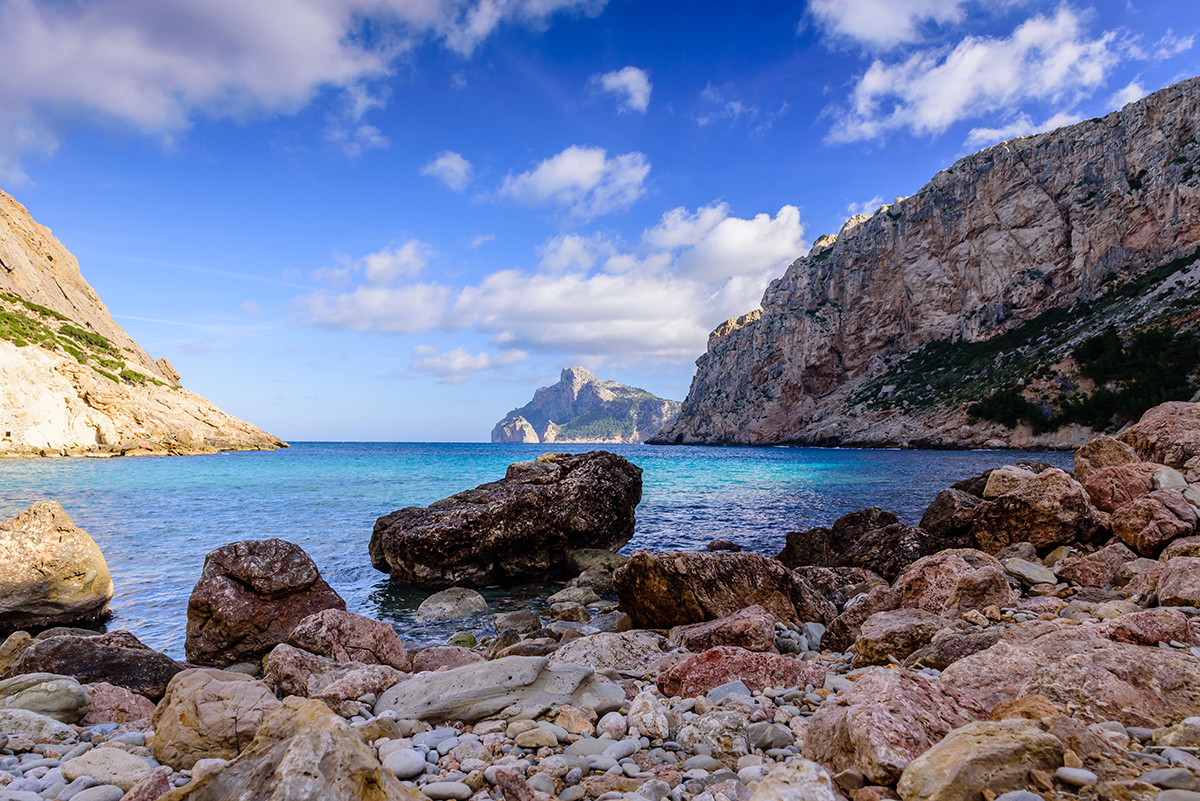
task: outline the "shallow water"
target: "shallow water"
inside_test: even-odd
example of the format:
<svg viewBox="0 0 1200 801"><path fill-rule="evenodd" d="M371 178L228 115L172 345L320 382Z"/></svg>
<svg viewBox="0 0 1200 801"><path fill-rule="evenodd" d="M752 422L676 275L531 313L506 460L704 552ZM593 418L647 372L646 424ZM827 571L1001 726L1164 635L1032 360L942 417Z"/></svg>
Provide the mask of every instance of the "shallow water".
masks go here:
<svg viewBox="0 0 1200 801"><path fill-rule="evenodd" d="M376 517L405 506L421 505L503 476L507 465L549 450L584 451L589 446L393 443L296 443L288 450L189 457L0 460L0 519L10 517L39 499L57 500L103 549L115 586L113 627L130 629L147 644L182 658L187 599L209 551L233 540L279 537L298 543L315 559L327 581L344 597L350 610L396 623L407 640L418 643L441 641L455 626L417 626L412 619L416 606L428 593L396 584L370 566L367 547ZM658 447L607 446L643 468L644 491L633 542L625 549L698 549L715 537L731 539L750 550L772 555L782 548L786 531L828 524L842 514L877 504L913 524L941 488L993 466L1032 459L1070 468L1070 453L1018 453L998 451L918 451L791 448ZM552 588L535 586L485 591L495 611L539 602Z"/></svg>

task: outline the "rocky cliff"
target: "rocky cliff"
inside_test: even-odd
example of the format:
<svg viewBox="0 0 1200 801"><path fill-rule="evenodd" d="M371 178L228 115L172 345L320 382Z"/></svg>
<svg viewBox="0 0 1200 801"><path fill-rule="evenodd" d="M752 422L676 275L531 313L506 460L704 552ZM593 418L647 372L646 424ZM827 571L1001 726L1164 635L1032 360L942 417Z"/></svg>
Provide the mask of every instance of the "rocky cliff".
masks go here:
<svg viewBox="0 0 1200 801"><path fill-rule="evenodd" d="M533 400L525 406L512 411L494 427L491 436L493 442L526 442L531 443L574 442L637 443L645 441L678 414L681 403L657 397L646 391L613 381L601 380L583 367L565 367L557 384L536 390Z"/></svg>
<svg viewBox="0 0 1200 801"><path fill-rule="evenodd" d="M113 319L96 292L83 280L77 260L13 198L0 190L0 456L71 455L177 454L286 447L285 443L250 424L226 414L205 399L181 387L176 370L164 359L154 360Z"/></svg>
<svg viewBox="0 0 1200 801"><path fill-rule="evenodd" d="M1081 386L1070 374L1073 349L1110 325L1125 335L1139 326L1195 324L1200 226L1200 78L1165 89L1108 115L1043 134L1011 140L959 160L914 195L848 221L837 236L823 237L766 290L760 309L725 323L712 333L679 417L651 441L659 443L783 443L971 447L984 445L1069 446L1083 441L1089 432L1076 423L1034 433L1036 425L1006 426L973 419L970 405L1005 387L1026 388L1041 380L1058 380L1060 394Z"/></svg>

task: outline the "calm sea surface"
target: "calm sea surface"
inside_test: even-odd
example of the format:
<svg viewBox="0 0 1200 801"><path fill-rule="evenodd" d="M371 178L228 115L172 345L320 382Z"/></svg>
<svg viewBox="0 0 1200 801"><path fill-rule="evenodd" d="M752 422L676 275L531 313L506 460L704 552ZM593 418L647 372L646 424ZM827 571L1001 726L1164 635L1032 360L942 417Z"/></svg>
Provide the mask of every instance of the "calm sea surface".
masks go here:
<svg viewBox="0 0 1200 801"><path fill-rule="evenodd" d="M326 579L346 600L350 610L396 623L407 640L418 643L441 641L453 629L414 625L411 614L427 593L398 585L371 567L367 547L376 517L402 507L425 504L504 475L508 463L532 459L545 450L587 451L587 446L393 443L296 443L288 450L189 457L0 460L0 519L11 517L38 499L59 501L103 549L115 586L113 627L129 629L149 645L182 658L187 599L209 550L235 540L280 537L300 544L316 561ZM644 494L637 512L636 536L626 549L697 549L716 537L731 539L754 551L772 555L781 549L786 531L831 523L840 515L875 504L893 511L905 522L916 522L927 504L947 485L992 467L1028 458L1070 468L1070 453L953 452L790 448L732 448L608 446L644 469ZM539 602L549 591L541 586L485 591L496 611Z"/></svg>

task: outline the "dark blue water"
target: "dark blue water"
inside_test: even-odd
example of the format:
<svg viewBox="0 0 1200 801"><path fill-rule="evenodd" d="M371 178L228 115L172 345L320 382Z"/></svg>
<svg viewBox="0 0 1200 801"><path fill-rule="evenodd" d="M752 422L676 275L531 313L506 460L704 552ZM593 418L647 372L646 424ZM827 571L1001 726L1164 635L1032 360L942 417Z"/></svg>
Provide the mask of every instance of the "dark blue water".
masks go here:
<svg viewBox="0 0 1200 801"><path fill-rule="evenodd" d="M181 657L187 600L209 550L235 540L280 537L302 545L353 611L398 623L406 637L418 641L445 636L442 630L423 630L412 623L412 612L426 593L395 585L369 565L367 546L376 517L402 507L424 504L503 476L508 463L532 459L545 450L582 451L588 446L389 443L296 443L288 450L189 457L0 460L0 519L10 517L38 499L58 500L101 547L115 582L114 626L129 629L152 646ZM877 504L914 523L937 492L957 480L1018 459L1035 459L1066 467L1072 458L1066 453L954 452L788 448L731 448L607 446L644 468L644 492L631 549L696 549L715 538L729 538L752 550L771 555L781 549L786 531L831 523L839 515ZM542 587L485 592L499 609L544 593Z"/></svg>

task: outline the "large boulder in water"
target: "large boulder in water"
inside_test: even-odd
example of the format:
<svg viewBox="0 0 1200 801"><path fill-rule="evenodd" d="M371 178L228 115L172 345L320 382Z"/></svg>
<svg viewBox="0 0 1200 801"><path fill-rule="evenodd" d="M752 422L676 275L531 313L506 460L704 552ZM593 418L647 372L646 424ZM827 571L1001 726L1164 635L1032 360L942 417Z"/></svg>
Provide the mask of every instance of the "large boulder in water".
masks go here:
<svg viewBox="0 0 1200 801"><path fill-rule="evenodd" d="M23 632L16 632L5 641L4 648L10 651L4 673L9 676L33 673L49 673L69 676L82 683L104 682L156 700L162 697L170 680L187 666L141 643L132 633L121 630L101 634L75 629L53 629L31 639Z"/></svg>
<svg viewBox="0 0 1200 801"><path fill-rule="evenodd" d="M907 565L938 548L928 533L920 528L900 523L894 515L876 506L838 518L831 528L818 528L787 533L785 549L774 558L789 567L812 565L827 567L855 567L869 570L892 582Z"/></svg>
<svg viewBox="0 0 1200 801"><path fill-rule="evenodd" d="M64 509L58 503L42 501L34 504L14 518L0 522L0 630L34 629L57 625L75 624L86 625L107 619L109 602L113 596L113 585L104 557L96 544L88 534L75 526Z"/></svg>
<svg viewBox="0 0 1200 801"><path fill-rule="evenodd" d="M242 661L260 659L276 645L286 641L290 632L305 618L325 609L345 610L345 602L321 577L315 562L297 545L280 539L235 542L214 550L206 558L201 577L189 598L185 647L188 660L201 665L227 666Z"/></svg>
<svg viewBox="0 0 1200 801"><path fill-rule="evenodd" d="M565 572L568 551L591 548L615 551L633 538L634 512L642 493L641 469L616 454L600 451L580 454L544 454L535 461L510 465L505 478L455 495L425 507L409 507L377 519L369 546L374 567L412 585L432 589L458 586L480 586Z"/></svg>
<svg viewBox="0 0 1200 801"><path fill-rule="evenodd" d="M635 628L669 628L727 617L749 606L757 605L781 621L817 622L826 625L836 616L836 608L819 594L807 580L791 572L780 562L757 554L722 552L658 552L636 551L625 565L614 572L614 583L621 609L631 616Z"/></svg>

